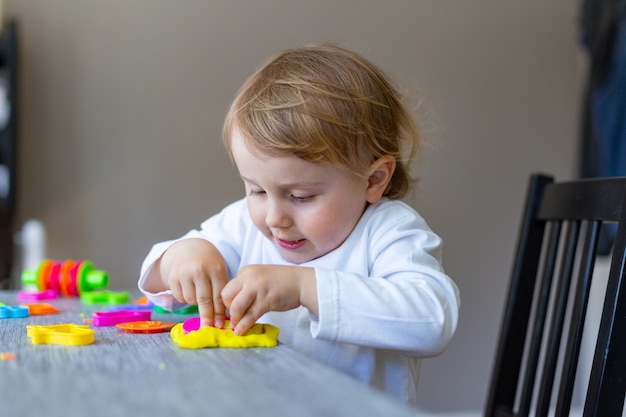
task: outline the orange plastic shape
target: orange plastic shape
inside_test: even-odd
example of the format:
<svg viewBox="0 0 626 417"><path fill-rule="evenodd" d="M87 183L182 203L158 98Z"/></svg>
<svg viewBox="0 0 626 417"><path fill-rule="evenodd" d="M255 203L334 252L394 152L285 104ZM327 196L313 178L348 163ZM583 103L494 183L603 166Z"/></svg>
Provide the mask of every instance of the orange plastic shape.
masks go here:
<svg viewBox="0 0 626 417"><path fill-rule="evenodd" d="M60 312L60 310L49 304L45 303L23 303L19 304L22 306L28 307L30 315L39 315L56 314Z"/></svg>
<svg viewBox="0 0 626 417"><path fill-rule="evenodd" d="M136 299L132 301L132 304L139 305L148 305L149 303L149 301L147 297L146 296L142 296L142 297Z"/></svg>
<svg viewBox="0 0 626 417"><path fill-rule="evenodd" d="M49 289L48 284L47 278L51 273L54 266L54 262L50 260L43 260L37 272L38 274L37 278L39 287L41 290L45 290Z"/></svg>
<svg viewBox="0 0 626 417"><path fill-rule="evenodd" d="M175 323L156 321L137 321L135 322L129 322L116 324L116 327L123 329L127 332L134 333L158 333L168 331L174 327L177 324Z"/></svg>
<svg viewBox="0 0 626 417"><path fill-rule="evenodd" d="M64 262L63 261L60 272L59 284L62 294L67 296L71 295L70 290L71 280L70 271L74 269L76 263L72 260L68 260Z"/></svg>

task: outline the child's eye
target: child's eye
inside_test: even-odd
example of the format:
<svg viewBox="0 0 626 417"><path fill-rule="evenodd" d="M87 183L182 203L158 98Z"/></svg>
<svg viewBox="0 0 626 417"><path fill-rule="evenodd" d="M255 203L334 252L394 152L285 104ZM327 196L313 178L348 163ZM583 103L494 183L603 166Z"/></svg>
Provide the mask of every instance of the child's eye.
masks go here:
<svg viewBox="0 0 626 417"><path fill-rule="evenodd" d="M250 196L260 196L265 194L265 191L261 190L250 190L249 193Z"/></svg>
<svg viewBox="0 0 626 417"><path fill-rule="evenodd" d="M292 200L298 203L310 202L313 198L315 196L298 196L292 195L290 196Z"/></svg>

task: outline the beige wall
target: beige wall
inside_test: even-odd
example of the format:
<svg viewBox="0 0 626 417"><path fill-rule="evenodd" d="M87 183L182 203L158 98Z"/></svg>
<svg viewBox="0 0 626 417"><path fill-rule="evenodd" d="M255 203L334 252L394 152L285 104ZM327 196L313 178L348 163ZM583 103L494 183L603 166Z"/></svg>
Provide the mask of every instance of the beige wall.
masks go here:
<svg viewBox="0 0 626 417"><path fill-rule="evenodd" d="M111 274L111 287L119 289L135 285L141 261L153 242L178 236L241 194L243 189L219 142L221 123L229 101L245 78L273 51L307 42L331 40L365 54L413 91L422 91L437 118L436 128L425 133L436 144L417 171L422 178L416 206L445 241L445 267L462 291L462 312L457 336L445 355L425 362L421 386L422 406L429 409L479 409L483 404L527 176L538 169L565 178L574 175L581 62L576 30L577 1L532 2L488 0L408 1L320 0L315 1L149 0L5 0L4 15L19 20L21 37L19 222L39 217L47 227L49 255L55 258L88 258ZM425 107L419 114L432 122Z"/></svg>

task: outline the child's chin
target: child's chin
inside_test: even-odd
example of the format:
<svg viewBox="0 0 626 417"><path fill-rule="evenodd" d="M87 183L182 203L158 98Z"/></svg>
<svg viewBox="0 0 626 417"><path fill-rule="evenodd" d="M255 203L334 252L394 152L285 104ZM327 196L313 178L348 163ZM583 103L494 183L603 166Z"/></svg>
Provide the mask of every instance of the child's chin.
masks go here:
<svg viewBox="0 0 626 417"><path fill-rule="evenodd" d="M319 256L307 255L300 253L296 253L283 249L279 247L279 251L281 255L286 261L297 265L308 262L317 258Z"/></svg>

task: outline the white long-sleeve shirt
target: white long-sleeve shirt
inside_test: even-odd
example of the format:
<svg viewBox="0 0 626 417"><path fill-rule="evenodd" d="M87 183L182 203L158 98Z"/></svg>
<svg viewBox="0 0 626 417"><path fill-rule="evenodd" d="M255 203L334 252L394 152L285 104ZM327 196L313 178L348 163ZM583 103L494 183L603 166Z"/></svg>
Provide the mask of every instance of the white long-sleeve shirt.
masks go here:
<svg viewBox="0 0 626 417"><path fill-rule="evenodd" d="M450 341L456 329L460 301L457 286L443 271L441 264L441 239L431 231L422 217L408 205L399 201L383 199L367 208L353 231L340 247L321 257L299 265L315 268L319 305L319 317L302 307L285 312L268 312L258 320L280 327L280 342L345 372L371 386L381 389L410 404L415 404L420 358L439 355ZM246 203L244 198L229 205L216 215L203 222L200 229L190 231L182 238L155 244L142 264L139 287L156 305L173 310L181 306L173 298L170 291L154 294L147 292L144 288L154 262L175 242L183 238L199 237L209 240L219 249L225 260L230 278L236 275L240 267L251 264L295 265L284 260L274 246L253 224L248 214Z"/></svg>

